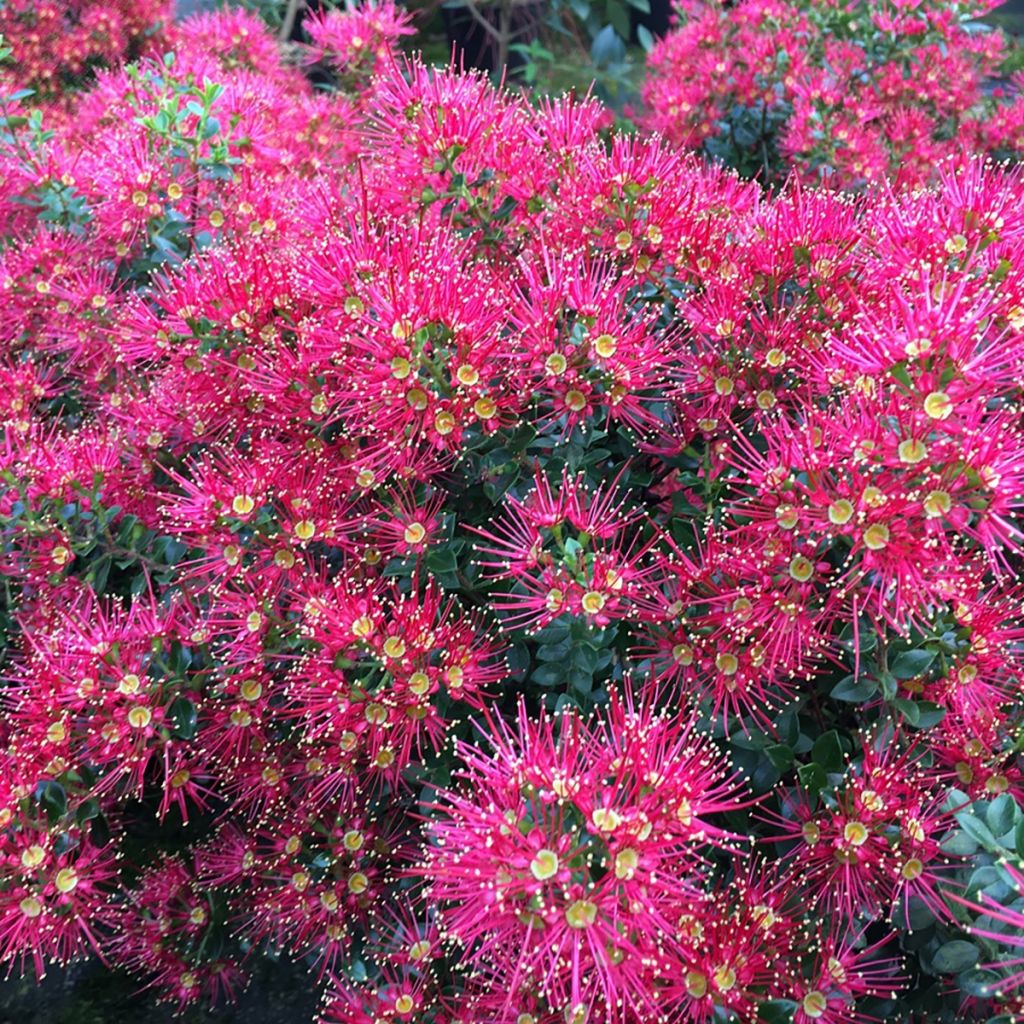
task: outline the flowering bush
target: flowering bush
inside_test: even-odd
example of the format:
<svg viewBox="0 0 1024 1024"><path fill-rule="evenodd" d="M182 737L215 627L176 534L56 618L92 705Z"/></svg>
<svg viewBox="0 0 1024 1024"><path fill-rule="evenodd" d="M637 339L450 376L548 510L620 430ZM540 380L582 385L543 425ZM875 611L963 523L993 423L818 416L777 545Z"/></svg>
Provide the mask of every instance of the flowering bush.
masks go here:
<svg viewBox="0 0 1024 1024"><path fill-rule="evenodd" d="M305 962L325 989L322 1021L536 1024L1007 1019L1020 1010L1021 855L1019 507L1024 493L1020 415L1024 318L1024 181L973 160L929 190L855 198L793 187L771 197L654 139L610 134L608 112L591 100L527 101L469 77L398 62L392 49L405 20L388 7L328 16L315 37L352 78L347 93L314 93L251 17L225 12L184 21L171 54L101 72L55 129L21 97L4 102L0 286L4 293L0 521L6 645L0 740L0 959L22 971L92 953L180 1008L237 995L256 956L276 950ZM344 17L373 21L372 58L351 58L362 30Z"/></svg>
<svg viewBox="0 0 1024 1024"><path fill-rule="evenodd" d="M38 0L6 0L0 9L0 34L13 48L12 60L0 73L0 88L31 89L37 98L57 99L82 84L91 71L118 63L124 58L137 54L166 28L172 13L171 0Z"/></svg>
<svg viewBox="0 0 1024 1024"><path fill-rule="evenodd" d="M971 21L1000 4L1001 0L953 4L942 0L873 0L855 3L838 0L742 0L727 7L719 0L679 0L681 26L658 43L649 56L650 75L643 86L646 126L681 146L701 150L769 183L793 173L805 182L853 189L888 178L912 187L932 180L937 166L971 153L1018 158L1024 149L1024 101L1020 74L1001 81L999 71L1008 54L1005 36Z"/></svg>

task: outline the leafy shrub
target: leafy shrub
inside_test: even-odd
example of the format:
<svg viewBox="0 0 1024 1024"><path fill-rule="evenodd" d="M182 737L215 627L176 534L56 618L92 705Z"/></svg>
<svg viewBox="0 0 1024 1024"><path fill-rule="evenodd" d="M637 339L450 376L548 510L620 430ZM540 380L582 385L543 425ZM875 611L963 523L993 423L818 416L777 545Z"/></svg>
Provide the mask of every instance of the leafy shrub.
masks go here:
<svg viewBox="0 0 1024 1024"><path fill-rule="evenodd" d="M1000 67L1009 55L1005 36L971 20L998 5L998 0L954 4L941 0L869 0L865 2L749 0L727 5L715 0L683 0L678 4L682 25L652 49L644 91L645 125L684 147L702 150L747 174L775 183L792 172L803 181L853 189L888 178L909 187L932 181L936 167L970 153L1017 159L1024 148L1024 105L1021 75L1000 78Z"/></svg>
<svg viewBox="0 0 1024 1024"><path fill-rule="evenodd" d="M167 27L174 6L169 0L6 0L0 7L0 37L6 38L13 51L0 81L3 87L13 82L17 88L32 89L37 98L57 98L83 84L95 69L110 66L138 53Z"/></svg>
<svg viewBox="0 0 1024 1024"><path fill-rule="evenodd" d="M351 60L358 22L326 22L319 41L342 60L349 92L315 93L249 15L219 12L180 25L175 53L104 72L54 124L17 97L3 104L0 281L4 293L0 521L6 645L0 740L0 958L21 971L94 953L179 1007L234 997L256 957L278 951L304 961L325 990L323 1021L530 1022L982 1020L1019 1013L1021 811L1019 585L1024 193L1021 177L971 160L927 190L853 197L795 187L771 196L656 139L612 134L600 104L566 98L531 104L480 79L397 62L391 49L404 21L387 7L357 13L380 31L371 60Z"/></svg>

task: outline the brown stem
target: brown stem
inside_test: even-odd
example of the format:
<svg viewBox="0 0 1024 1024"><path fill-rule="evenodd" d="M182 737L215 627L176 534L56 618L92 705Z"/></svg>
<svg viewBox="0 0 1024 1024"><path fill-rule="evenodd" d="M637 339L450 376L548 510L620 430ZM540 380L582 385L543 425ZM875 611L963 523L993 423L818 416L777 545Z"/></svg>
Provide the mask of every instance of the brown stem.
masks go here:
<svg viewBox="0 0 1024 1024"><path fill-rule="evenodd" d="M476 0L466 0L466 6L474 20L494 39L500 39L500 33L498 29L489 22L478 10Z"/></svg>
<svg viewBox="0 0 1024 1024"><path fill-rule="evenodd" d="M283 42L288 40L290 36L299 12L299 11L305 7L305 0L288 0L288 2L278 35L279 42Z"/></svg>

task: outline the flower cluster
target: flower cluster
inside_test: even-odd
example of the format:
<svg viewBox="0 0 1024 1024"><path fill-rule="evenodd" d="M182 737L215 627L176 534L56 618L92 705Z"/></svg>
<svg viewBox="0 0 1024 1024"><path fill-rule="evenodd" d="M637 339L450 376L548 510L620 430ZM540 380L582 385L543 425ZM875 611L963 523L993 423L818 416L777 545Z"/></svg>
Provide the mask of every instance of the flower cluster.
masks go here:
<svg viewBox="0 0 1024 1024"><path fill-rule="evenodd" d="M0 88L32 89L43 98L56 99L71 93L97 69L116 65L153 45L169 27L173 5L167 0L12 0L0 9L0 35L13 50L13 64L0 70Z"/></svg>
<svg viewBox="0 0 1024 1024"><path fill-rule="evenodd" d="M387 3L317 20L308 58L335 62L344 89L315 90L255 17L230 9L183 20L171 51L100 71L85 91L6 103L0 141L0 417L0 628L0 963L41 975L49 964L94 954L178 1007L235 998L266 951L304 963L325 993L321 1019L332 1024L622 1024L772 1020L825 1024L1014 1012L1018 875L994 862L1024 838L1012 808L1022 798L1020 511L1024 498L1024 176L971 158L923 188L851 195L794 184L771 195L651 134L619 135L598 102L567 97L534 103L481 79L396 58L407 18ZM966 935L991 947L993 985L979 986L963 966Z"/></svg>
<svg viewBox="0 0 1024 1024"><path fill-rule="evenodd" d="M650 75L643 85L644 124L680 145L704 151L768 182L793 173L803 181L853 189L888 179L910 187L931 181L936 167L971 152L1016 157L1024 150L1024 106L1020 76L999 74L1008 53L1006 37L972 21L1000 4L998 0L953 5L942 0L872 0L866 3L845 3L838 0L744 0L730 5L718 0L683 0L678 5L683 24L655 46L649 58Z"/></svg>

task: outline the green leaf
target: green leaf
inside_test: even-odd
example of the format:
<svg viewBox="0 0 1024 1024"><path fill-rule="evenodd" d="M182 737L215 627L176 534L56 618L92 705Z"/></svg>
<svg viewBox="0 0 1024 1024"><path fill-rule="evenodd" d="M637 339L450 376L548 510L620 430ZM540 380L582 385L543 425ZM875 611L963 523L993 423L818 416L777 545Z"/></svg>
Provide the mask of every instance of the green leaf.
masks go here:
<svg viewBox="0 0 1024 1024"><path fill-rule="evenodd" d="M836 730L830 730L817 738L812 749L812 759L827 773L838 773L843 771L844 767L843 751L839 735Z"/></svg>
<svg viewBox="0 0 1024 1024"><path fill-rule="evenodd" d="M764 752L775 768L780 771L785 771L789 769L793 762L794 758L794 752L792 748L785 744L774 744L765 748Z"/></svg>
<svg viewBox="0 0 1024 1024"><path fill-rule="evenodd" d="M969 813L964 813L956 816L962 831L979 845L990 850L998 845L991 831L983 821Z"/></svg>
<svg viewBox="0 0 1024 1024"><path fill-rule="evenodd" d="M863 678L859 680L852 674L843 679L829 692L832 698L841 701L855 703L862 703L873 697L877 691L877 681Z"/></svg>
<svg viewBox="0 0 1024 1024"><path fill-rule="evenodd" d="M939 705L929 701L918 701L917 706L919 714L918 728L923 729L930 729L937 725L943 720L946 715L946 709Z"/></svg>
<svg viewBox="0 0 1024 1024"><path fill-rule="evenodd" d="M977 850L978 844L969 836L963 832L955 832L942 842L941 847L942 851L954 856L972 856Z"/></svg>
<svg viewBox="0 0 1024 1024"><path fill-rule="evenodd" d="M972 943L962 940L954 940L941 946L934 956L932 962L934 968L937 972L945 974L958 974L975 966L978 960L979 954L978 947Z"/></svg>
<svg viewBox="0 0 1024 1024"><path fill-rule="evenodd" d="M890 671L897 680L905 680L914 678L924 674L935 659L937 652L921 649L900 653L890 665Z"/></svg>
<svg viewBox="0 0 1024 1024"><path fill-rule="evenodd" d="M531 679L537 686L549 687L566 683L566 670L564 664L559 662L540 665L531 675Z"/></svg>
<svg viewBox="0 0 1024 1024"><path fill-rule="evenodd" d="M989 999L999 988L1000 976L993 971L977 969L965 972L958 980L958 986L964 993L979 999ZM993 1024L997 1021L1005 1020L1005 1024L1014 1024L1010 1017L989 1018L988 1024Z"/></svg>
<svg viewBox="0 0 1024 1024"><path fill-rule="evenodd" d="M881 672L879 678L884 699L888 701L894 699L899 691L898 683L894 676L889 672Z"/></svg>
<svg viewBox="0 0 1024 1024"><path fill-rule="evenodd" d="M791 1024L798 1006L794 1001L786 999L774 999L762 1003L758 1009L758 1020L764 1024Z"/></svg>
<svg viewBox="0 0 1024 1024"><path fill-rule="evenodd" d="M100 806L98 801L94 798L89 798L81 803L76 809L75 814L76 821L80 827L86 822L96 817L100 814Z"/></svg>
<svg viewBox="0 0 1024 1024"><path fill-rule="evenodd" d="M45 811L48 820L51 824L61 819L67 812L67 797L64 788L57 782L53 780L47 780L38 784L34 794L35 799Z"/></svg>
<svg viewBox="0 0 1024 1024"><path fill-rule="evenodd" d="M817 762L798 766L797 775L803 788L810 792L820 792L827 784L827 773Z"/></svg>
<svg viewBox="0 0 1024 1024"><path fill-rule="evenodd" d="M1015 801L1008 793L1004 793L993 800L989 806L985 818L988 826L994 836L1001 837L1010 832L1014 827L1018 811Z"/></svg>
<svg viewBox="0 0 1024 1024"><path fill-rule="evenodd" d="M540 661L549 662L563 662L568 658L573 646L571 639L567 638L557 643L541 645L537 650L536 655Z"/></svg>
<svg viewBox="0 0 1024 1024"><path fill-rule="evenodd" d="M590 693L593 687L593 675L585 670L573 669L569 674L569 681L571 688L579 693L586 695Z"/></svg>
<svg viewBox="0 0 1024 1024"><path fill-rule="evenodd" d="M180 696L174 700L169 709L169 716L174 725L174 729L178 736L187 740L193 739L196 735L198 719L196 707L192 700L184 696Z"/></svg>
<svg viewBox="0 0 1024 1024"><path fill-rule="evenodd" d="M917 704L913 700L898 698L892 702L894 707L899 711L902 716L909 724L914 726L918 725L920 718L920 711Z"/></svg>

